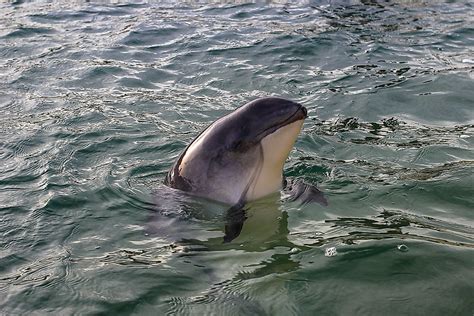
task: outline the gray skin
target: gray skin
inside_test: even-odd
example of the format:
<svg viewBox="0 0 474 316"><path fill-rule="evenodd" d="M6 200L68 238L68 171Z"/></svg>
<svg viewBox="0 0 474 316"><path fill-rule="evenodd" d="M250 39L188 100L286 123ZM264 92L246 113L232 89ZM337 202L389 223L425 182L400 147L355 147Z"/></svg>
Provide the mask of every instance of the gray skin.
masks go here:
<svg viewBox="0 0 474 316"><path fill-rule="evenodd" d="M295 122L304 120L307 116L307 110L300 104L285 99L272 97L258 99L248 103L213 123L194 139L181 154L167 175L164 183L173 188L188 192L194 195L226 203L232 206L227 212L226 236L223 241L230 241L238 235L246 218L243 208L249 197L249 188L255 189L256 178L261 177L266 155L271 155L273 150L264 151L262 142L265 137ZM302 190L293 190L296 196L301 195ZM280 183L280 189L285 183ZM283 173L280 167L280 175Z"/></svg>

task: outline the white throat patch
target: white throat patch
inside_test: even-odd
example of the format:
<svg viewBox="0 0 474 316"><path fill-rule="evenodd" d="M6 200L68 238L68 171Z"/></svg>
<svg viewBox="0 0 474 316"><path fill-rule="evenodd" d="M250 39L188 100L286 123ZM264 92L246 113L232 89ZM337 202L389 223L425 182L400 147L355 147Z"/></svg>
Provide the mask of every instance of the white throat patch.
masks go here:
<svg viewBox="0 0 474 316"><path fill-rule="evenodd" d="M263 162L259 172L247 191L246 200L250 201L258 199L275 192L281 189L283 178L282 172L284 164L289 154L292 149L303 124L304 120L299 120L280 128L262 139L261 144L263 152Z"/></svg>

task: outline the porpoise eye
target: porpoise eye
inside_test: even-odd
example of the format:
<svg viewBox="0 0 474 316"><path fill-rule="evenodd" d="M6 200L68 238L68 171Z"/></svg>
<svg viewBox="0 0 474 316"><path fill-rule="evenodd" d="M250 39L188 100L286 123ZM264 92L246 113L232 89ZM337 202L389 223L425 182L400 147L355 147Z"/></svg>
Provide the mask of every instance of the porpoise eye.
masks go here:
<svg viewBox="0 0 474 316"><path fill-rule="evenodd" d="M239 141L237 141L233 144L232 149L236 151L239 151L243 149L243 143L240 139Z"/></svg>
<svg viewBox="0 0 474 316"><path fill-rule="evenodd" d="M248 148L250 144L244 140L240 140L233 143L232 148L233 151L240 152L244 152L249 149Z"/></svg>

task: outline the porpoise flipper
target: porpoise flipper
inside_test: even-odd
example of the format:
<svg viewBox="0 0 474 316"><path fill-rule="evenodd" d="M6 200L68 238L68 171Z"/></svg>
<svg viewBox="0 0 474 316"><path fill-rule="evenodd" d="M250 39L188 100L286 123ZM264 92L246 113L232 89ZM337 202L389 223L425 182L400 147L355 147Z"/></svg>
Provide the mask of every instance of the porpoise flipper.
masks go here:
<svg viewBox="0 0 474 316"><path fill-rule="evenodd" d="M315 185L308 184L302 180L295 180L287 179L284 191L290 197L286 198L290 201L299 201L302 205L315 202L323 206L328 206L328 202L323 192L318 189Z"/></svg>
<svg viewBox="0 0 474 316"><path fill-rule="evenodd" d="M223 239L223 243L228 243L239 236L242 230L244 222L247 218L246 211L244 208L245 203L240 202L230 208L226 211L225 220L225 235Z"/></svg>

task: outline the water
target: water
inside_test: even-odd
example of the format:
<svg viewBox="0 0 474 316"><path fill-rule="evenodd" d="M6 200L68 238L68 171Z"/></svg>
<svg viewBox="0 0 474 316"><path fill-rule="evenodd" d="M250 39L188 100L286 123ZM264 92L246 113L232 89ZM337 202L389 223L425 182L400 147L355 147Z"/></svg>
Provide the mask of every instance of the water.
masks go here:
<svg viewBox="0 0 474 316"><path fill-rule="evenodd" d="M474 171L474 49L473 7L471 1L397 1L390 3L371 1L318 1L298 4L174 5L170 3L120 4L70 2L5 2L0 5L0 314L69 314L310 315L471 315L474 311ZM216 119L253 98L276 94L305 104L310 115L284 169L287 176L318 184L330 204L326 207L316 204L301 206L274 196L251 204L242 234L230 244L223 244L222 206L191 201L165 199L166 191L160 184L175 158L200 130ZM156 214L176 214L166 219Z"/></svg>

